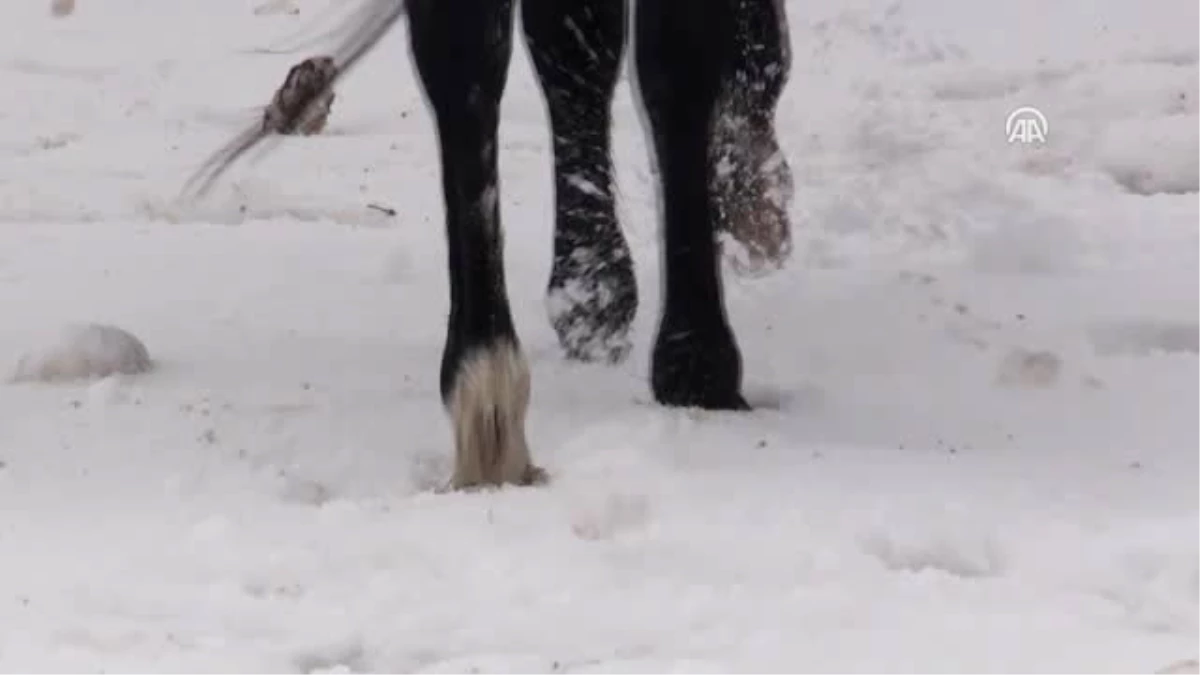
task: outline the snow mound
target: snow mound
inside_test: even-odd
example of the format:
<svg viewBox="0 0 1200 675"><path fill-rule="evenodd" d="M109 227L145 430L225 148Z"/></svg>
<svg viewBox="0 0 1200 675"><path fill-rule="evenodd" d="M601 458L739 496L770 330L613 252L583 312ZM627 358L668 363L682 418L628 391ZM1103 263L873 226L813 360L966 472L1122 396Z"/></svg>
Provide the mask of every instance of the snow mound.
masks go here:
<svg viewBox="0 0 1200 675"><path fill-rule="evenodd" d="M1157 353L1185 353L1200 354L1200 324L1190 322L1153 319L1126 319L1117 321L1099 322L1088 328L1088 337L1097 353L1108 355L1124 355L1147 356Z"/></svg>
<svg viewBox="0 0 1200 675"><path fill-rule="evenodd" d="M1151 121L1140 119L1114 125L1105 136L1100 151L1100 166L1120 185L1131 193L1148 196L1158 194L1193 194L1200 190L1200 165L1197 160L1197 148L1200 143L1200 131L1197 127L1195 117L1179 115Z"/></svg>
<svg viewBox="0 0 1200 675"><path fill-rule="evenodd" d="M555 672L561 670L561 663L547 663L545 659L535 655L516 654L501 652L458 656L426 665L417 671L421 673L498 673Z"/></svg>
<svg viewBox="0 0 1200 675"><path fill-rule="evenodd" d="M42 348L30 351L19 359L11 379L15 382L52 382L106 377L115 374L136 374L149 371L153 364L146 347L137 337L118 327L102 324L88 323L67 325L60 333L56 341L51 341Z"/></svg>
<svg viewBox="0 0 1200 675"><path fill-rule="evenodd" d="M1200 673L1200 662L1195 659L1187 659L1177 662L1155 672L1165 674Z"/></svg>
<svg viewBox="0 0 1200 675"><path fill-rule="evenodd" d="M1005 555L990 525L966 513L957 512L953 509L927 507L916 512L922 518L911 522L923 523L918 529L905 525L906 521L896 519L894 514L861 535L860 544L863 552L876 559L888 570L909 573L938 572L964 579L975 579L999 576L1004 573Z"/></svg>

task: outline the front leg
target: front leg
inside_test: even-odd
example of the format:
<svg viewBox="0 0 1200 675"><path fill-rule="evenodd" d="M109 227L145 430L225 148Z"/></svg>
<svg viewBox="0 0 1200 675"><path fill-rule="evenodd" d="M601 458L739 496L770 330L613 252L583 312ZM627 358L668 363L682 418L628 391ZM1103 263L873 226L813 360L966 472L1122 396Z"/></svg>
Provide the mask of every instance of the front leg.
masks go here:
<svg viewBox="0 0 1200 675"><path fill-rule="evenodd" d="M555 215L553 262L547 293L547 311L567 357L587 361L621 362L630 350L629 330L637 309L638 297L630 251L616 216L610 136L612 100L626 41L627 0L523 0L522 21L529 49L550 118L554 157Z"/></svg>
<svg viewBox="0 0 1200 675"><path fill-rule="evenodd" d="M651 129L662 186L665 279L662 317L652 357L652 391L662 404L717 409L744 409L748 407L741 394L741 356L725 313L715 238L720 213L710 188L713 129L726 78L736 60L736 0L638 0L635 19L636 66L641 97Z"/></svg>
<svg viewBox="0 0 1200 675"><path fill-rule="evenodd" d="M455 466L451 484L456 488L507 483L528 484L544 476L531 462L524 429L530 393L530 372L516 336L506 292L497 169L497 135L499 112L511 52L512 0L408 0L412 55L428 101L436 117L445 209L450 289L450 313L441 369L441 394L454 424Z"/></svg>

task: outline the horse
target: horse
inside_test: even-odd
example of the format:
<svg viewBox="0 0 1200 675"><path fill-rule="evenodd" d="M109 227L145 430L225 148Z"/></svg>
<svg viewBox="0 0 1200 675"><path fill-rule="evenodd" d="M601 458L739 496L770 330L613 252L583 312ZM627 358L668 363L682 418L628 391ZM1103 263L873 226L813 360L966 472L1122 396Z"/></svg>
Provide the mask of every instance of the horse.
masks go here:
<svg viewBox="0 0 1200 675"><path fill-rule="evenodd" d="M546 294L549 319L567 359L612 364L625 360L639 299L631 254L616 214L611 143L612 102L626 52L631 51L635 91L648 133L659 185L663 294L649 380L655 401L664 406L743 411L750 408L742 394L742 357L724 307L721 263L724 246L740 246L755 270L779 268L791 252L791 169L778 144L774 117L792 65L783 0L637 0L631 13L627 0L520 0L521 27L547 111L553 139L554 210L553 261ZM406 0L402 9L381 0L351 22L335 67L316 69L322 76L294 101L327 99L334 81L370 50L401 12L408 14L411 57L437 132L447 242L450 308L440 370L440 395L452 423L455 455L449 489L544 484L549 474L533 461L524 429L531 391L530 371L512 318L505 281L497 144L499 113L513 46L516 0ZM266 124L235 142L214 174L273 130ZM305 112L294 106L274 118L300 119Z"/></svg>

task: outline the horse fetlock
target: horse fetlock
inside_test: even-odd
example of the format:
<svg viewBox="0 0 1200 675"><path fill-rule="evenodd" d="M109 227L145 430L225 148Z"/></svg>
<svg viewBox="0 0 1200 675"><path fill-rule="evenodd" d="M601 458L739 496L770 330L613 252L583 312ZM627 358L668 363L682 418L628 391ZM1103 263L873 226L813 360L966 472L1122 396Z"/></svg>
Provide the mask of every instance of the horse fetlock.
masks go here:
<svg viewBox="0 0 1200 675"><path fill-rule="evenodd" d="M512 341L500 341L488 347L475 350L461 361L448 402L455 438L455 460L451 486L456 489L488 485L497 486L505 484L528 485L545 481L545 472L532 464L524 427L530 396L530 376L528 366L518 347Z"/></svg>
<svg viewBox="0 0 1200 675"><path fill-rule="evenodd" d="M651 383L656 401L663 405L681 407L695 407L713 410L750 410L741 393L742 366L740 352L728 327L710 326L700 328L678 324L668 317L664 321L653 349Z"/></svg>
<svg viewBox="0 0 1200 675"><path fill-rule="evenodd" d="M587 362L620 363L626 358L631 348L629 332L636 313L638 300L636 282L628 249L624 247L605 257L589 255L589 249L579 248L570 255L556 258L546 297L546 309L551 323L568 358Z"/></svg>

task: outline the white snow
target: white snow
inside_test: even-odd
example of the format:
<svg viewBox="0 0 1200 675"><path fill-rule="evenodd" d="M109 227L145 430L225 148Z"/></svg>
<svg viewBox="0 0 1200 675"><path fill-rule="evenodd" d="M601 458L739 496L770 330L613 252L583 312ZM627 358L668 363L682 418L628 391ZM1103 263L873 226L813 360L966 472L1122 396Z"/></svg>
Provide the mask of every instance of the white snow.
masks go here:
<svg viewBox="0 0 1200 675"><path fill-rule="evenodd" d="M20 358L10 379L15 382L77 380L107 377L120 374L135 375L149 371L153 365L147 348L137 337L119 327L93 323L89 324L69 324L61 329L57 337L43 342Z"/></svg>
<svg viewBox="0 0 1200 675"><path fill-rule="evenodd" d="M469 494L433 494L449 472L450 435L436 390L447 298L436 145L400 30L341 87L326 134L290 140L231 173L207 203L173 201L188 173L253 117L300 54L249 54L292 38L328 9L320 1L92 0L57 18L45 2L0 2L0 68L8 93L0 110L0 364L12 364L66 324L118 325L151 347L154 371L92 380L0 384L0 671L781 672L1150 672L1197 656L1198 607L1197 172L1197 6L1194 0L789 2L795 66L778 118L796 181L796 251L787 269L765 279L731 280L726 297L744 353L748 395L759 411L745 415L666 410L651 404L646 373L659 296L653 182L629 89L619 87L615 136L622 215L635 255L642 299L631 360L618 368L566 364L543 312L552 222L549 131L523 46L517 50L503 111L501 198L515 317L534 372L529 443L551 486ZM1051 122L1046 146L1008 145L1003 120L1022 104L1038 107Z"/></svg>

